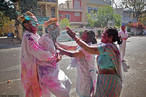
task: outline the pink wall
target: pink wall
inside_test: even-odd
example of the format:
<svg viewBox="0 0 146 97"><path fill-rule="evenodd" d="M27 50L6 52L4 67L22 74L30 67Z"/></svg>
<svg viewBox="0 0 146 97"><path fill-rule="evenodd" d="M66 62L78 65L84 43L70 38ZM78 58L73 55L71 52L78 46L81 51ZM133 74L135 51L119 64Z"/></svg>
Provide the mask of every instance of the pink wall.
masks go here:
<svg viewBox="0 0 146 97"><path fill-rule="evenodd" d="M69 15L70 15L69 23L70 22L81 22L81 14L82 16L81 12L67 11L59 11L59 21L67 17L64 16L68 14ZM80 16L75 16L75 13L80 13ZM62 17L60 17L60 14L62 14Z"/></svg>

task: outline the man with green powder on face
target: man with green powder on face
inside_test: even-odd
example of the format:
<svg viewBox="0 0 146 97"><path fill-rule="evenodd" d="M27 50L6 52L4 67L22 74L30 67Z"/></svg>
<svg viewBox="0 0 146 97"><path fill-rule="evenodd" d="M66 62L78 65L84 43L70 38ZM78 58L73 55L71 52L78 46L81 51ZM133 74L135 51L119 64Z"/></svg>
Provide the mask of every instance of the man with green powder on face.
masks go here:
<svg viewBox="0 0 146 97"><path fill-rule="evenodd" d="M37 61L37 67L39 79L40 87L41 87L42 97L50 97L50 92L51 92L57 97L69 97L69 93L71 88L71 81L69 79L62 70L61 71L57 62L59 62L61 60L61 56L57 51L54 45L58 36L60 35L60 28L56 18L50 18L48 21L44 22L45 28L45 34L40 38L38 42L40 46L44 48L45 50L50 52L52 55L56 55L56 56L60 57L60 60L55 61L51 61L51 60L47 62L45 61Z"/></svg>

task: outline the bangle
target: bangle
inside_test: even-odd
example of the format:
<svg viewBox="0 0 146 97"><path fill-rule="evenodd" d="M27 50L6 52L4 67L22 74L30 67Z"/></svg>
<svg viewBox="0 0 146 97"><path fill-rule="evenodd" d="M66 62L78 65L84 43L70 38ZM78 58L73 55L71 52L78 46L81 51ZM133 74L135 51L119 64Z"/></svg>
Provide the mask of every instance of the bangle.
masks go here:
<svg viewBox="0 0 146 97"><path fill-rule="evenodd" d="M90 71L88 72L95 71L95 69L90 69L92 70L88 70Z"/></svg>

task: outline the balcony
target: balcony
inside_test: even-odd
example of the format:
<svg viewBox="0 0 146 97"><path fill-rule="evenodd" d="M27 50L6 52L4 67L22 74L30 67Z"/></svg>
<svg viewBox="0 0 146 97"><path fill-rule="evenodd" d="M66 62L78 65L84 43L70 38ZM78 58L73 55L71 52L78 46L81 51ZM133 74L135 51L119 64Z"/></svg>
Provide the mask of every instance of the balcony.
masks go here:
<svg viewBox="0 0 146 97"><path fill-rule="evenodd" d="M75 7L72 9L77 10L83 10L83 8L81 7Z"/></svg>
<svg viewBox="0 0 146 97"><path fill-rule="evenodd" d="M57 0L39 0L37 1L49 2L57 2Z"/></svg>
<svg viewBox="0 0 146 97"><path fill-rule="evenodd" d="M89 0L89 3L94 4L96 4L107 5L111 5L111 0Z"/></svg>

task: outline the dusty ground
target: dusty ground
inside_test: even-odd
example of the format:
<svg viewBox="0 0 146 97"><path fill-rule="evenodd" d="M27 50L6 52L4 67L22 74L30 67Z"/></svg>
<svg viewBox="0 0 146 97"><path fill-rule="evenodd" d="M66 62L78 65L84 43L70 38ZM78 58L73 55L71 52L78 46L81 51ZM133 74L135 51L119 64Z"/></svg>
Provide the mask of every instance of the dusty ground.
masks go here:
<svg viewBox="0 0 146 97"><path fill-rule="evenodd" d="M146 37L144 36L141 37L139 36L135 37L128 38L126 55L125 59L126 61L124 64L123 62L125 79L124 81L123 88L121 95L121 97L146 97L146 53ZM15 40L9 39L1 39L0 37L0 97L24 97L24 93L20 82L20 71L21 73L20 67L21 69L20 60L20 44L16 43L15 44ZM63 56L63 60L59 63L61 68L68 76L71 80L73 84L72 86L71 93L70 92L71 97L78 97L75 90L76 78L76 73L77 75L76 69L74 69L70 71L66 70L66 68L70 62L70 58ZM66 42L65 44L71 45L72 44L76 44L73 42ZM10 84L6 82L9 80L11 80ZM13 43L8 43L11 42ZM55 96L50 96L53 97Z"/></svg>

